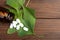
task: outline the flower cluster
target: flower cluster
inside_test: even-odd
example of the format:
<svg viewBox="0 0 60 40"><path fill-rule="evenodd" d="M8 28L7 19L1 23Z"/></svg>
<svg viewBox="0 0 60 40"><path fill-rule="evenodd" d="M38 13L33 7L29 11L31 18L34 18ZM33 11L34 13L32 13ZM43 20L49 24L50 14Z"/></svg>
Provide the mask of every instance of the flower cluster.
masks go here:
<svg viewBox="0 0 60 40"><path fill-rule="evenodd" d="M28 31L28 28L26 27L24 27L23 23L20 23L22 22L18 19L15 20L17 21L13 21L10 25L10 28L16 28L16 30L20 30L18 29L23 28L24 31Z"/></svg>

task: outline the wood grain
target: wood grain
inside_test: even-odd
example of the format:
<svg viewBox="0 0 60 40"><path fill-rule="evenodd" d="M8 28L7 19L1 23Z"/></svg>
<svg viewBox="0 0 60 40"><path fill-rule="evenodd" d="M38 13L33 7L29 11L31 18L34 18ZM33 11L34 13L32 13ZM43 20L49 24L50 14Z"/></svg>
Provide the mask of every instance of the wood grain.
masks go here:
<svg viewBox="0 0 60 40"><path fill-rule="evenodd" d="M47 19L38 19L36 24L35 31L38 35L41 34L39 35L44 35L44 37L40 39L43 40L60 40L60 19L49 19L51 20Z"/></svg>
<svg viewBox="0 0 60 40"><path fill-rule="evenodd" d="M32 8L35 9L36 13L35 15L36 15L37 20L36 20L36 25L35 25L35 33L37 34L34 36L34 35L29 35L29 36L26 36L21 38L21 37L18 36L17 33L14 33L15 34L9 35L7 34L7 31L9 27L9 24L8 23L2 23L0 22L0 40L60 40L60 0L31 0L31 1L28 6ZM0 0L0 6L2 6L2 7L6 7L5 2L6 2L6 0ZM40 35L44 37L39 38L37 37L39 35L40 36ZM36 35L38 35L36 36Z"/></svg>
<svg viewBox="0 0 60 40"><path fill-rule="evenodd" d="M36 10L36 18L60 18L60 0L31 0L31 1L29 5L30 7Z"/></svg>

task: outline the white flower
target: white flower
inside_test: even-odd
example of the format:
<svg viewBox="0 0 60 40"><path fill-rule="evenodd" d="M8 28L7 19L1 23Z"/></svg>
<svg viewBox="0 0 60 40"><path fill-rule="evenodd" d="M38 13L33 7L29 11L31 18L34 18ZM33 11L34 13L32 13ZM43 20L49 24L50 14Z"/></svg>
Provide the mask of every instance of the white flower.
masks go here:
<svg viewBox="0 0 60 40"><path fill-rule="evenodd" d="M16 24L13 23L14 28L16 28Z"/></svg>
<svg viewBox="0 0 60 40"><path fill-rule="evenodd" d="M17 24L17 22L15 21L13 21L13 24Z"/></svg>
<svg viewBox="0 0 60 40"><path fill-rule="evenodd" d="M13 24L10 24L10 28L13 28Z"/></svg>
<svg viewBox="0 0 60 40"><path fill-rule="evenodd" d="M17 23L18 22L14 21L12 23L15 28L17 24Z"/></svg>
<svg viewBox="0 0 60 40"><path fill-rule="evenodd" d="M17 21L15 22L20 23L20 20L18 19L15 20Z"/></svg>
<svg viewBox="0 0 60 40"><path fill-rule="evenodd" d="M26 27L24 27L23 30L28 31L28 28Z"/></svg>
<svg viewBox="0 0 60 40"><path fill-rule="evenodd" d="M24 25L22 23L18 24L22 27L24 27Z"/></svg>
<svg viewBox="0 0 60 40"><path fill-rule="evenodd" d="M28 28L26 27L24 27L23 23L21 23L19 19L16 19L16 21L14 21L11 23L10 28L16 28L16 30L19 30L21 26L21 29L23 26L23 30L28 31Z"/></svg>
<svg viewBox="0 0 60 40"><path fill-rule="evenodd" d="M20 29L20 25L17 25L16 29L19 30Z"/></svg>

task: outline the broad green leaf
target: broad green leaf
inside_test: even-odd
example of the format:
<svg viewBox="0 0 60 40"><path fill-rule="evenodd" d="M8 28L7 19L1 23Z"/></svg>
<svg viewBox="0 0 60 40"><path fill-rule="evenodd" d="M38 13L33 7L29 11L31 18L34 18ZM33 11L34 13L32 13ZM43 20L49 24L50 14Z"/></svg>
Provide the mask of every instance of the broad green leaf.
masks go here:
<svg viewBox="0 0 60 40"><path fill-rule="evenodd" d="M20 37L24 36L33 34L34 33L30 30L33 28L30 28L26 22L25 23L24 19L20 19L21 21L24 25L24 26L28 28L28 31L24 31L23 28L19 28L21 29L17 31L19 36L22 36Z"/></svg>
<svg viewBox="0 0 60 40"><path fill-rule="evenodd" d="M28 35L34 34L30 31L25 31L22 29L21 28L18 32L18 35L21 37Z"/></svg>
<svg viewBox="0 0 60 40"><path fill-rule="evenodd" d="M13 29L9 28L7 32L8 34L12 34L16 32L16 29L14 27Z"/></svg>
<svg viewBox="0 0 60 40"><path fill-rule="evenodd" d="M18 1L21 6L23 6L25 2L25 0L20 0Z"/></svg>
<svg viewBox="0 0 60 40"><path fill-rule="evenodd" d="M6 4L12 7L12 8L19 9L21 7L18 2L17 0L7 0Z"/></svg>
<svg viewBox="0 0 60 40"><path fill-rule="evenodd" d="M31 15L35 17L35 10L31 8L27 7L26 8L31 14Z"/></svg>
<svg viewBox="0 0 60 40"><path fill-rule="evenodd" d="M33 33L34 29L35 21L35 17L33 16L34 14L34 13L34 12L32 12L28 11L31 10L26 8L26 7L23 8L24 12L24 20L25 20L27 24L30 28L32 31ZM33 13L33 14L30 14L32 13Z"/></svg>

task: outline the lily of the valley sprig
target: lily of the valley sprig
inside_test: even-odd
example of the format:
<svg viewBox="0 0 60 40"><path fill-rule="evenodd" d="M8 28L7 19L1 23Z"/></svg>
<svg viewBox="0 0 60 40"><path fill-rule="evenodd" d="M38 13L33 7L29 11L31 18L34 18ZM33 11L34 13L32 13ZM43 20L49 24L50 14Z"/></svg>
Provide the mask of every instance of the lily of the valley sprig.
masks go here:
<svg viewBox="0 0 60 40"><path fill-rule="evenodd" d="M12 21L12 24L11 22L10 27L11 29L16 28L16 30L20 30L18 29L23 28L24 31L28 31L28 28L23 25L25 24L21 23L22 22L18 19L15 20L17 21Z"/></svg>
<svg viewBox="0 0 60 40"><path fill-rule="evenodd" d="M12 34L16 32L17 32L18 35L22 37L22 36L34 34L34 30L35 22L35 13L34 15L35 11L34 10L28 7L27 6L30 0L28 0L28 2L26 6L25 5L25 1L27 0L7 0L6 3L6 4L11 7L7 8L9 11L15 15L13 20L12 23L11 22L9 28L7 32L8 34Z"/></svg>

